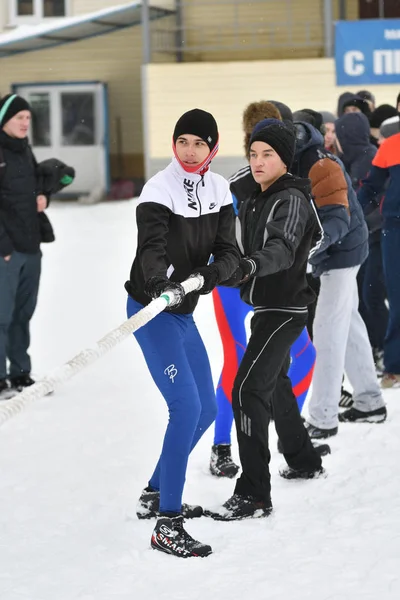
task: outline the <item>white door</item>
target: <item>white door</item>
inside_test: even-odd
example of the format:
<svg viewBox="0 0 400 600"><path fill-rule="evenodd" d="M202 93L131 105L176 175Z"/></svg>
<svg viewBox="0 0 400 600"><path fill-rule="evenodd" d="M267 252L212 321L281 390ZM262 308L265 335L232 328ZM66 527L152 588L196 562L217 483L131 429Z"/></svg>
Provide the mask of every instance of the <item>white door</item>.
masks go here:
<svg viewBox="0 0 400 600"><path fill-rule="evenodd" d="M107 192L109 185L108 149L106 142L106 97L104 83L75 83L62 85L58 84L48 84L17 87L15 92L27 99L32 108L32 123L30 139L34 153L38 162L50 158L56 158L75 168L76 174L74 182L65 190L75 194L88 193L96 187Z"/></svg>

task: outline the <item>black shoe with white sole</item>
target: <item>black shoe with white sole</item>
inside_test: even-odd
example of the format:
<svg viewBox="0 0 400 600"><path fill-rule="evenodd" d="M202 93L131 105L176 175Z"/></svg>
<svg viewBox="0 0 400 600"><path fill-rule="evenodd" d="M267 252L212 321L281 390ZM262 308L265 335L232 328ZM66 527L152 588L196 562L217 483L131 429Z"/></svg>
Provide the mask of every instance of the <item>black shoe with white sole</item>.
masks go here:
<svg viewBox="0 0 400 600"><path fill-rule="evenodd" d="M224 478L234 478L239 471L239 467L233 460L231 454L231 444L219 444L212 447L210 462L210 471L213 476Z"/></svg>
<svg viewBox="0 0 400 600"><path fill-rule="evenodd" d="M353 404L353 398L352 394L342 387L341 390L341 396L339 402L339 407L342 408L350 408Z"/></svg>
<svg viewBox="0 0 400 600"><path fill-rule="evenodd" d="M316 469L294 469L288 466L279 471L279 475L283 478L288 480L299 479L315 479L321 477L326 476L326 471L322 466Z"/></svg>
<svg viewBox="0 0 400 600"><path fill-rule="evenodd" d="M308 422L306 422L305 425L310 438L314 440L315 439L325 439L329 437L335 436L338 432L338 427L333 428L329 429L323 429L315 426Z"/></svg>
<svg viewBox="0 0 400 600"><path fill-rule="evenodd" d="M387 417L387 410L385 406L378 409L372 411L366 412L360 411L353 407L339 414L339 422L364 423L381 423L385 421Z"/></svg>
<svg viewBox="0 0 400 600"><path fill-rule="evenodd" d="M227 521L242 520L252 518L257 518L268 517L272 511L272 505L271 501L259 501L251 496L244 496L235 493L232 497L227 500L223 505L214 509L204 509L204 516L212 518L219 521Z"/></svg>
<svg viewBox="0 0 400 600"><path fill-rule="evenodd" d="M21 374L23 375L12 377L10 377L10 384L12 389L17 391L18 392L22 392L25 388L30 386L34 384L35 382L30 376L29 374Z"/></svg>
<svg viewBox="0 0 400 600"><path fill-rule="evenodd" d="M8 381L5 379L0 379L0 400L6 400L10 399L14 396L16 395L17 391L9 386Z"/></svg>
<svg viewBox="0 0 400 600"><path fill-rule="evenodd" d="M313 444L314 447L318 454L322 457L331 453L330 445L326 444ZM283 449L282 443L281 443L280 439L278 439L277 446L278 451L280 454L284 454Z"/></svg>
<svg viewBox="0 0 400 600"><path fill-rule="evenodd" d="M143 490L138 502L136 512L138 519L149 519L159 517L160 492L149 487L148 487ZM183 503L182 506L181 511L184 518L189 519L201 517L203 513L203 507L196 505L190 505Z"/></svg>
<svg viewBox="0 0 400 600"><path fill-rule="evenodd" d="M190 536L183 526L184 521L182 516L169 517L165 516L160 516L153 531L151 539L151 547L156 550L182 558L197 557L205 557L211 554L212 550L211 546L201 543Z"/></svg>

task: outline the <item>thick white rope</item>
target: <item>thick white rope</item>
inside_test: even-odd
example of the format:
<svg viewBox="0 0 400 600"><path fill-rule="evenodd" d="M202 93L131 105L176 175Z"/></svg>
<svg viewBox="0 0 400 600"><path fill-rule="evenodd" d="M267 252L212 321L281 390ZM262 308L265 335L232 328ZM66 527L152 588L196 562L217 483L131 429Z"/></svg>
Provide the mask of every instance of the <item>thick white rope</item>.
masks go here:
<svg viewBox="0 0 400 600"><path fill-rule="evenodd" d="M145 307L117 328L110 332L102 338L91 348L85 349L56 370L49 376L27 388L9 400L0 401L0 426L12 417L23 411L27 405L54 391L58 386L78 373L85 367L92 363L151 320L165 309L174 299L174 291L166 291L162 296L152 301ZM186 294L200 289L205 281L201 276L187 279L182 284Z"/></svg>

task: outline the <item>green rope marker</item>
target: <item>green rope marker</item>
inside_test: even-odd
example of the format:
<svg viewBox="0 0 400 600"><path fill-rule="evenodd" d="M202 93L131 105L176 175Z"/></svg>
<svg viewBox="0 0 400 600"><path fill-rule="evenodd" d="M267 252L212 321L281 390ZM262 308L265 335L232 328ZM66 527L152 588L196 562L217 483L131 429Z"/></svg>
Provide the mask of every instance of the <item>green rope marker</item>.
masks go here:
<svg viewBox="0 0 400 600"><path fill-rule="evenodd" d="M72 183L74 178L68 175L64 175L60 180L60 183L64 185L68 185Z"/></svg>
<svg viewBox="0 0 400 600"><path fill-rule="evenodd" d="M166 300L168 305L170 304L170 299L168 295L166 294L162 294L160 297L165 299Z"/></svg>

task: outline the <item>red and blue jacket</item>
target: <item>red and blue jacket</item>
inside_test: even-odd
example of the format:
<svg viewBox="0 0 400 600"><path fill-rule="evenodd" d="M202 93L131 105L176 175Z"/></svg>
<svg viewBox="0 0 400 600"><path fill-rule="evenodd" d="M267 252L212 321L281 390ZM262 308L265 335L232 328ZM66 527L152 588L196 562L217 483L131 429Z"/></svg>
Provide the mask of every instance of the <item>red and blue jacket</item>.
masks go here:
<svg viewBox="0 0 400 600"><path fill-rule="evenodd" d="M362 181L362 185L358 193L358 199L363 208L364 212L367 213L375 206L380 204L382 216L386 219L391 218L400 219L400 132L385 140L378 150L372 162L372 167L370 172L366 178ZM387 188L383 197L381 195L389 178Z"/></svg>

